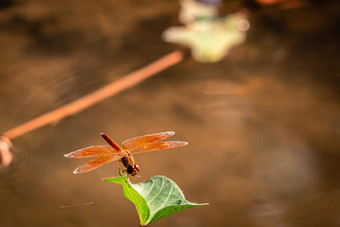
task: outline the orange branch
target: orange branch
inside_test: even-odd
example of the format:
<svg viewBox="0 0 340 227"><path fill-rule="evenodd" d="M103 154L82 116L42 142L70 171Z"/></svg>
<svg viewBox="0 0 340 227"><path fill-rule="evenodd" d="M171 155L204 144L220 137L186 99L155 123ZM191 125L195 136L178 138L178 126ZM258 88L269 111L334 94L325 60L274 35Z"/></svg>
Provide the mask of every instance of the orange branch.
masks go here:
<svg viewBox="0 0 340 227"><path fill-rule="evenodd" d="M148 78L180 62L183 58L183 53L180 51L176 51L169 54L154 62L111 83L98 90L91 93L77 100L59 108L36 118L5 132L3 135L10 139L20 136L26 133L51 123L59 120L65 117L72 115L85 109L95 104L120 92L135 85Z"/></svg>

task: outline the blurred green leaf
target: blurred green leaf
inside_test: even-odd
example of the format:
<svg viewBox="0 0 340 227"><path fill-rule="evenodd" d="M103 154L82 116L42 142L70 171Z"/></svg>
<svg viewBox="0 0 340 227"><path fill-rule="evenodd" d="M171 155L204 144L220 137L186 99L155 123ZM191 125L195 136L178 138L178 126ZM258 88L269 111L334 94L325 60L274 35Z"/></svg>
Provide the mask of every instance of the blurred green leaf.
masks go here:
<svg viewBox="0 0 340 227"><path fill-rule="evenodd" d="M243 14L232 14L224 18L200 20L193 22L184 26L172 27L166 30L163 34L163 39L167 42L175 43L190 47L194 59L201 62L216 62L221 60L225 56L226 56L231 48L242 43L245 39L246 34L245 31L249 28L249 24Z"/></svg>
<svg viewBox="0 0 340 227"><path fill-rule="evenodd" d="M179 18L180 22L184 24L188 24L193 22L198 19L204 18L208 18L217 17L218 15L218 8L212 5L205 4L195 0L182 0L178 2L181 4L179 5L181 5L179 13Z"/></svg>
<svg viewBox="0 0 340 227"><path fill-rule="evenodd" d="M199 204L190 202L185 199L184 195L178 186L170 179L164 176L155 176L143 182L137 184L133 184L129 185L126 180L122 175L121 177L111 178L104 179L108 181L123 185L123 188L125 197L135 204L138 214L140 218L140 226L146 226L154 222L170 215L189 208L204 205L208 205L207 203Z"/></svg>

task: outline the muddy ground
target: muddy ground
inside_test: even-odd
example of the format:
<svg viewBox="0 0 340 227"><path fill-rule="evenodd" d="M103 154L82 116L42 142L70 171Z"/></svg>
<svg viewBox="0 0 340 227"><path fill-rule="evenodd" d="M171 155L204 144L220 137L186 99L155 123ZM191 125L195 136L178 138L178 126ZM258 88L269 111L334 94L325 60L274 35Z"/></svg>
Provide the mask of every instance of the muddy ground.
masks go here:
<svg viewBox="0 0 340 227"><path fill-rule="evenodd" d="M190 209L159 221L151 226L340 226L340 164L339 43L336 36L339 11L339 3L331 1L313 1L299 8L283 9L272 7L251 11L249 19L251 26L245 43L233 49L227 58L218 63L206 64L195 62L189 55L179 64L82 112L14 139L15 159L11 166L0 172L0 226L138 226L138 217L133 205L125 199L119 186L108 182L103 182L101 178L117 175L117 163L107 165L87 174L73 175L72 171L84 160L68 160L62 155L82 147L104 143L98 133L105 132L119 142L127 138L144 134L170 130L177 131L173 139L188 141L189 146L169 151L161 151L135 156L142 169L139 177L132 178L135 183L157 175L164 175L174 180L182 189L188 200L195 202L209 202L209 206ZM0 6L0 131L6 131L24 122L79 98L165 55L180 47L161 42L161 33L168 27L177 25L178 2L172 0L114 1L60 1L55 0L37 1L7 0ZM234 12L241 3L237 0L223 4L223 12Z"/></svg>

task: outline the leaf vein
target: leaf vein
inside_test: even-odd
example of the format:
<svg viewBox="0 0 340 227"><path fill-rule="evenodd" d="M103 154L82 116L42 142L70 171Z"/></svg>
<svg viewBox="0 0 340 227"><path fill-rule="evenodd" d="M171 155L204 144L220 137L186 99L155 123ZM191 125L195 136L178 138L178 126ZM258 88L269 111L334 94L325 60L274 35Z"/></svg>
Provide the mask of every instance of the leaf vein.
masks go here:
<svg viewBox="0 0 340 227"><path fill-rule="evenodd" d="M168 200L171 194L173 187L171 187L169 193L169 194L165 200L162 204L161 207L163 207L164 203L165 205Z"/></svg>
<svg viewBox="0 0 340 227"><path fill-rule="evenodd" d="M161 193L164 183L163 177L162 179L161 177L162 183L162 184L160 188L158 193L149 201L149 204L151 204L154 199Z"/></svg>
<svg viewBox="0 0 340 227"><path fill-rule="evenodd" d="M153 186L151 186L149 191L145 194L144 198L145 198L149 195L152 190L152 189L154 186L153 182L152 185ZM153 178L152 181L154 181Z"/></svg>

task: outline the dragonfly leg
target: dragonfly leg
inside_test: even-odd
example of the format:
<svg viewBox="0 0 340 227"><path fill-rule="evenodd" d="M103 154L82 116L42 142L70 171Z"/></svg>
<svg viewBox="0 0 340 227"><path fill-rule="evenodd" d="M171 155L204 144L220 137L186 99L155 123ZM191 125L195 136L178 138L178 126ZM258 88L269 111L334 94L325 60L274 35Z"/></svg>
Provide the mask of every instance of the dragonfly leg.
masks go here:
<svg viewBox="0 0 340 227"><path fill-rule="evenodd" d="M118 163L118 164L118 168L120 176L122 176L124 172L125 173L126 173L126 169L124 169L124 165L122 169L121 167L121 163L122 164L120 159Z"/></svg>
<svg viewBox="0 0 340 227"><path fill-rule="evenodd" d="M119 160L118 165L118 171L121 177L122 174L121 167L121 160Z"/></svg>
<svg viewBox="0 0 340 227"><path fill-rule="evenodd" d="M127 175L123 175L124 177L125 182L129 184L129 187L131 183L130 178L130 174L125 174Z"/></svg>

